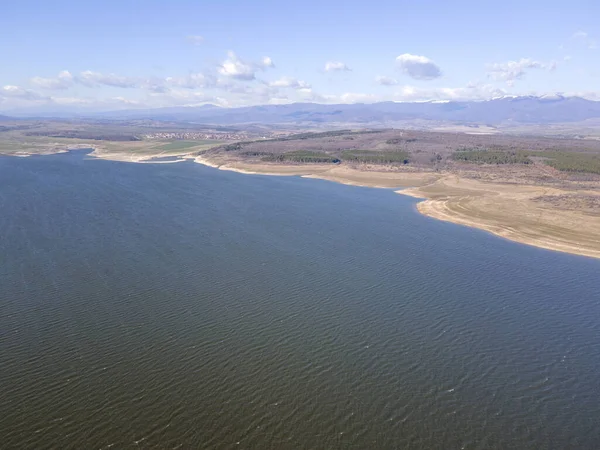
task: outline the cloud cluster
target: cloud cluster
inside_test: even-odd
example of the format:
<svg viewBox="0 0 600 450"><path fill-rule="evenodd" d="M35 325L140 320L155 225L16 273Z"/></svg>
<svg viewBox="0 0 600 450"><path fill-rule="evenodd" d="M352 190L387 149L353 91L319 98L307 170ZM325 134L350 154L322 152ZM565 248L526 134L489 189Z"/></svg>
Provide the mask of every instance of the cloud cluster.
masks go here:
<svg viewBox="0 0 600 450"><path fill-rule="evenodd" d="M330 61L325 64L324 71L327 72L335 72L348 71L353 70L344 63L339 61Z"/></svg>
<svg viewBox="0 0 600 450"><path fill-rule="evenodd" d="M513 85L515 81L523 78L528 70L533 69L552 71L556 69L557 63L555 62L545 63L527 58L522 58L517 61L510 61L503 63L496 63L487 65L487 73L490 78L496 81L505 81L509 86Z"/></svg>
<svg viewBox="0 0 600 450"><path fill-rule="evenodd" d="M141 85L141 80L137 78L123 76L119 76L114 74L103 74L98 72L88 71L83 71L77 79L78 82L89 87L95 87L103 85L106 86L124 88L135 88Z"/></svg>
<svg viewBox="0 0 600 450"><path fill-rule="evenodd" d="M74 77L69 71L65 70L60 72L56 78L52 78L34 77L30 80L33 85L43 89L49 89L53 90L66 89L70 88L74 83Z"/></svg>
<svg viewBox="0 0 600 450"><path fill-rule="evenodd" d="M442 72L439 66L435 64L432 60L424 56L416 55L406 53L398 56L396 59L399 69L405 74L416 80L432 80L442 76Z"/></svg>
<svg viewBox="0 0 600 450"><path fill-rule="evenodd" d="M386 76L377 76L375 79L376 83L385 86L393 86L398 85L398 81L396 79Z"/></svg>
<svg viewBox="0 0 600 450"><path fill-rule="evenodd" d="M423 88L410 85L398 86L391 94L380 95L351 92L336 96L322 96L326 99L326 103L370 103L386 101L405 102L420 102L435 101L439 102L456 101L472 101L487 100L491 98L500 97L508 94L505 90L497 88L489 84L474 83L470 83L465 87L447 87Z"/></svg>
<svg viewBox="0 0 600 450"><path fill-rule="evenodd" d="M594 49L598 48L597 41L590 36L587 32L583 31L577 31L571 36L571 40L582 44L589 49Z"/></svg>
<svg viewBox="0 0 600 450"><path fill-rule="evenodd" d="M197 73L191 73L186 76L180 77L168 77L164 79L164 84L159 83L161 82L155 83L164 91L169 89L163 84L170 86L188 89L204 88L216 85L216 77L208 75L204 73L199 72Z"/></svg>
<svg viewBox="0 0 600 450"><path fill-rule="evenodd" d="M83 85L89 87L107 86L125 88L135 88L143 85L144 80L139 78L120 76L113 74L107 74L91 71L84 71L77 75L72 75L69 71L65 70L59 73L55 78L34 77L30 79L30 83L38 88L50 90L62 90L67 89L77 84Z"/></svg>
<svg viewBox="0 0 600 450"><path fill-rule="evenodd" d="M412 86L404 86L394 94L394 100L399 101L471 101L486 100L491 98L504 96L508 93L504 90L488 84L470 83L465 87L458 87L450 88L446 87L438 88L420 88Z"/></svg>
<svg viewBox="0 0 600 450"><path fill-rule="evenodd" d="M553 71L556 67L556 62L543 62L529 58L486 65L483 75L487 75L488 84L477 82L458 87L439 87L425 88L424 82L415 86L403 84L402 78L382 75L375 77L375 83L386 88L385 93L354 92L334 93L321 92L306 81L281 74L270 78L267 72L276 66L268 55L260 59L243 59L231 50L222 61L200 71L192 71L187 74L167 77L136 77L88 70L76 73L63 70L54 77L48 78L37 76L30 79L30 84L23 87L10 84L0 88L0 102L3 108L25 105L75 105L92 108L129 107L151 107L213 103L223 106L239 106L263 104L282 104L296 102L339 103L369 103L381 101L428 101L483 100L508 94L501 86L511 86L532 70ZM443 77L442 69L431 59L422 55L403 53L394 60L399 72L415 80L422 81L435 80ZM79 97L73 95L53 96L47 92L67 91L77 86L95 90L98 96L109 95L115 88L134 91L132 98L118 97L101 98ZM330 60L324 65L324 73L352 72L351 68L343 61ZM570 38L590 46L595 43L586 32L578 32ZM203 42L202 36L192 35L186 38L190 43L197 45ZM587 92L585 97L590 98L597 94Z"/></svg>
<svg viewBox="0 0 600 450"><path fill-rule="evenodd" d="M289 88L298 89L311 88L310 84L306 83L306 82L292 77L288 77L284 76L274 81L268 83L268 85L272 87L283 88Z"/></svg>
<svg viewBox="0 0 600 450"><path fill-rule="evenodd" d="M44 98L44 96L32 90L23 88L19 86L11 85L4 85L0 91L0 95L6 98L13 98L27 100L39 100Z"/></svg>
<svg viewBox="0 0 600 450"><path fill-rule="evenodd" d="M256 79L256 73L263 70L274 67L274 63L270 57L266 56L259 62L245 61L238 58L234 52L230 51L228 54L228 58L219 66L218 71L221 75L235 79L248 81Z"/></svg>
<svg viewBox="0 0 600 450"><path fill-rule="evenodd" d="M63 106L72 107L79 106L90 107L96 109L116 109L123 105L138 105L139 102L121 97L111 97L103 99L76 97L61 97L44 95L32 90L12 85L6 85L0 88L0 104L10 101L10 106L15 107L49 106Z"/></svg>

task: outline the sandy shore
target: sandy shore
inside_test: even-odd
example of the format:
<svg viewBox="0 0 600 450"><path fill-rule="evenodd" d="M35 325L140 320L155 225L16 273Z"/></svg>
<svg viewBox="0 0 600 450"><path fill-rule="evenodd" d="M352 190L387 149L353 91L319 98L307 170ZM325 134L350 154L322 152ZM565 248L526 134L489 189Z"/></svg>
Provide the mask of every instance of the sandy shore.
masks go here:
<svg viewBox="0 0 600 450"><path fill-rule="evenodd" d="M10 153L3 153L7 156L22 157L28 157L38 155L49 155L65 153L75 150L90 149L94 150L87 155L94 158L124 162L161 164L170 163L175 163L195 158L187 152L171 153L164 152L152 153L137 153L112 151L99 146L79 145L73 146L65 146L50 148L46 148L33 151L21 151ZM178 158L171 160L160 160L160 158Z"/></svg>
<svg viewBox="0 0 600 450"><path fill-rule="evenodd" d="M95 147L93 151L88 156L115 161L141 163L161 164L170 163L176 163L184 161L188 159L193 159L188 152L174 153L161 152L157 153L147 153L133 154L130 152L116 152L107 150L101 147ZM164 157L173 158L178 158L171 160L161 160L156 158L166 158Z"/></svg>
<svg viewBox="0 0 600 450"><path fill-rule="evenodd" d="M546 196L567 196L571 195L600 197L598 191L570 191L542 186L486 183L450 175L426 186L397 191L401 194L426 199L417 204L417 208L422 214L438 219L484 230L513 241L546 249L593 257L600 258L600 215L583 211L559 209L534 200Z"/></svg>
<svg viewBox="0 0 600 450"><path fill-rule="evenodd" d="M349 185L369 187L388 188L414 187L432 183L440 177L433 172L425 172L407 171L399 172L368 170L360 170L345 166L339 166L312 164L285 165L277 164L261 164L237 162L221 162L217 160L199 156L195 158L195 162L223 170L247 174L254 174L278 176L300 176L306 178L322 179Z"/></svg>

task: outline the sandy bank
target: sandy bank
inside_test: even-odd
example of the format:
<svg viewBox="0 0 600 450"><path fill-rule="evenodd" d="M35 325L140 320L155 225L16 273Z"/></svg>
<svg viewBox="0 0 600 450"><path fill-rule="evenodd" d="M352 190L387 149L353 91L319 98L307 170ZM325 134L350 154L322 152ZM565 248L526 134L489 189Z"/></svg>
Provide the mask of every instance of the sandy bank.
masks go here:
<svg viewBox="0 0 600 450"><path fill-rule="evenodd" d="M66 153L70 151L86 149L94 149L87 156L95 158L122 162L145 163L160 164L171 163L175 163L195 158L187 152L171 153L172 152L138 153L133 153L130 151L113 151L100 146L95 146L83 144L81 145L74 145L37 149L34 151L21 151L6 153L0 153L7 156L21 157L25 157ZM164 160L160 158L177 158L172 160Z"/></svg>
<svg viewBox="0 0 600 450"><path fill-rule="evenodd" d="M600 215L582 211L558 209L533 200L543 196L559 196L572 195L574 191L569 191L542 186L484 183L449 175L429 185L398 191L398 193L424 199L416 207L422 214L438 219L484 230L513 241L547 249L592 257L600 259ZM576 195L600 197L597 191L578 191Z"/></svg>
<svg viewBox="0 0 600 450"><path fill-rule="evenodd" d="M440 177L432 172L426 172L404 171L400 172L369 170L361 170L341 165L332 166L331 164L302 164L294 165L249 163L237 162L221 162L215 159L208 159L202 156L195 157L195 162L223 170L247 174L254 174L280 176L301 176L305 178L311 178L327 180L349 185L385 188L394 188L420 186L432 183Z"/></svg>
<svg viewBox="0 0 600 450"><path fill-rule="evenodd" d="M95 147L89 156L97 158L115 161L139 163L164 164L176 163L184 161L187 159L194 159L189 154L189 152L173 153L162 152L156 153L141 153L137 154L129 152L118 152L107 150L101 147ZM159 160L164 157L177 158L172 160Z"/></svg>

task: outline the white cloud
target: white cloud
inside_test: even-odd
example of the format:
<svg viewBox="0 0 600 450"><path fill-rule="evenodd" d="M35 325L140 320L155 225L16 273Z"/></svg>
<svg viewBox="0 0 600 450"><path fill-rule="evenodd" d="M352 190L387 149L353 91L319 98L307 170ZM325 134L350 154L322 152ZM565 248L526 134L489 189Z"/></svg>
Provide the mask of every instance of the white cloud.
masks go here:
<svg viewBox="0 0 600 450"><path fill-rule="evenodd" d="M510 86L512 86L516 80L522 79L528 70L533 69L552 71L556 69L557 63L555 62L545 63L527 58L522 58L517 61L510 61L503 63L499 63L489 64L487 67L488 76L496 81L505 81Z"/></svg>
<svg viewBox="0 0 600 450"><path fill-rule="evenodd" d="M164 81L169 85L189 89L204 88L215 85L215 78L206 74L200 72L198 73L191 73L186 76L182 77L167 77Z"/></svg>
<svg viewBox="0 0 600 450"><path fill-rule="evenodd" d="M398 101L412 102L419 101L466 101L487 100L496 97L502 96L508 94L505 90L497 88L488 84L470 83L465 87L447 88L420 88L408 85L404 86L394 94L393 100Z"/></svg>
<svg viewBox="0 0 600 450"><path fill-rule="evenodd" d="M73 75L69 71L65 70L59 73L55 78L46 78L37 76L30 79L30 83L36 87L47 90L65 90L71 88L77 84L92 88L103 86L107 86L123 88L137 88L146 89L155 92L164 91L168 89L165 85L169 80L176 85L193 84L193 87L201 87L198 73L189 76L176 79L172 78L163 79L157 78L147 78L129 77L112 74L104 74L99 72L89 71L82 72L78 75Z"/></svg>
<svg viewBox="0 0 600 450"><path fill-rule="evenodd" d="M249 86L250 90L244 98L248 102L262 103L266 103L272 98L281 97L285 96L280 92L279 88L261 84L262 85Z"/></svg>
<svg viewBox="0 0 600 450"><path fill-rule="evenodd" d="M139 86L140 80L136 78L114 75L116 74L103 74L98 72L88 71L83 72L77 77L77 81L82 84L90 87L94 87L100 85L104 85L113 87L128 88L135 88Z"/></svg>
<svg viewBox="0 0 600 450"><path fill-rule="evenodd" d="M396 61L401 71L412 78L419 80L430 80L438 78L442 75L441 69L431 60L425 56L415 55L407 53L397 56Z"/></svg>
<svg viewBox="0 0 600 450"><path fill-rule="evenodd" d="M44 89L57 90L63 89L67 89L74 84L74 77L69 71L65 70L60 72L56 78L51 78L35 77L31 78L30 82L37 87Z"/></svg>
<svg viewBox="0 0 600 450"><path fill-rule="evenodd" d="M192 44L193 45L200 45L204 42L204 38L202 36L198 35L188 35L186 38L188 42Z"/></svg>
<svg viewBox="0 0 600 450"><path fill-rule="evenodd" d="M579 97L590 100L595 101L600 101L600 91L582 91L578 92L575 92L567 93L566 96L572 96Z"/></svg>
<svg viewBox="0 0 600 450"><path fill-rule="evenodd" d="M583 31L577 31L571 36L571 40L578 42L590 49L596 49L597 47L597 41L590 36L587 32Z"/></svg>
<svg viewBox="0 0 600 450"><path fill-rule="evenodd" d="M266 68L271 68L275 67L275 66L271 58L267 56L262 58L262 66Z"/></svg>
<svg viewBox="0 0 600 450"><path fill-rule="evenodd" d="M341 95L323 95L313 101L336 104L339 103L349 104L358 103L371 103L387 101L405 102L452 101L468 101L487 100L496 97L506 95L506 91L487 84L471 83L469 86L463 87L422 88L409 85L399 86L392 94L378 95L374 94L349 92Z"/></svg>
<svg viewBox="0 0 600 450"><path fill-rule="evenodd" d="M285 76L277 80L276 80L267 84L272 87L289 88L299 89L306 88L310 88L310 84L306 83L307 82L291 77L287 77Z"/></svg>
<svg viewBox="0 0 600 450"><path fill-rule="evenodd" d="M92 104L93 100L85 98L71 97L51 97L51 101L59 105L77 105Z"/></svg>
<svg viewBox="0 0 600 450"><path fill-rule="evenodd" d="M203 92L186 89L173 89L163 93L149 93L150 97L158 100L160 105L167 105L174 106L178 105L193 106L208 103L214 100L214 96Z"/></svg>
<svg viewBox="0 0 600 450"><path fill-rule="evenodd" d="M218 68L219 73L225 76L241 80L254 80L257 71L274 67L274 63L270 57L264 57L260 63L244 61L237 57L234 52L230 51L228 54L228 58Z"/></svg>
<svg viewBox="0 0 600 450"><path fill-rule="evenodd" d="M139 105L141 104L139 101L125 98L120 96L116 97L109 99L115 102L120 103L126 105Z"/></svg>
<svg viewBox="0 0 600 450"><path fill-rule="evenodd" d="M0 95L7 98L12 98L26 100L42 100L48 98L34 91L17 86L13 85L4 85L0 91Z"/></svg>
<svg viewBox="0 0 600 450"><path fill-rule="evenodd" d="M376 102L381 101L381 97L373 94L355 93L345 93L339 96L339 103L346 103L350 104L355 103L372 103Z"/></svg>
<svg viewBox="0 0 600 450"><path fill-rule="evenodd" d="M301 88L296 91L301 101L315 102L320 103L326 103L328 99L327 97L320 94L316 92L311 88Z"/></svg>
<svg viewBox="0 0 600 450"><path fill-rule="evenodd" d="M269 99L268 103L273 105L288 104L291 102L287 96L281 96L279 97L274 97L270 99Z"/></svg>
<svg viewBox="0 0 600 450"><path fill-rule="evenodd" d="M351 71L351 67L350 69L345 63L338 61L330 61L325 64L325 68L323 69L327 72L346 71Z"/></svg>
<svg viewBox="0 0 600 450"><path fill-rule="evenodd" d="M376 83L386 86L393 86L398 84L397 80L387 76L377 76L375 79Z"/></svg>
<svg viewBox="0 0 600 450"><path fill-rule="evenodd" d="M145 83L142 87L150 92L157 93L164 93L169 92L170 88L161 83L152 83L148 82L150 83Z"/></svg>

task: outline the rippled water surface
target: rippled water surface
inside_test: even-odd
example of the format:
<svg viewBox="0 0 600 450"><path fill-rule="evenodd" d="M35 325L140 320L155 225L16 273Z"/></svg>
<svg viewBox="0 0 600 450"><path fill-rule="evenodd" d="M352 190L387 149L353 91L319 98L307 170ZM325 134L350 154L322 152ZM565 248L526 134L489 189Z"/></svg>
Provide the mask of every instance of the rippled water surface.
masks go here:
<svg viewBox="0 0 600 450"><path fill-rule="evenodd" d="M383 190L344 186L318 180L242 175L191 164L133 164L87 159L79 152L43 157L0 159L0 448L62 449L143 448L365 449L600 448L600 261L522 246L475 230L422 217L414 209L414 200Z"/></svg>

